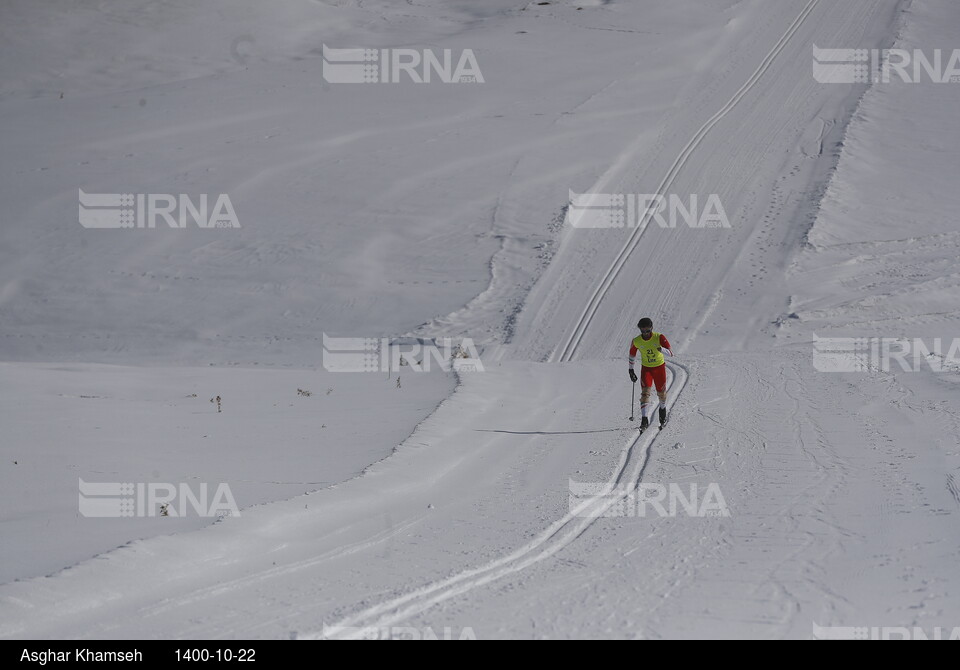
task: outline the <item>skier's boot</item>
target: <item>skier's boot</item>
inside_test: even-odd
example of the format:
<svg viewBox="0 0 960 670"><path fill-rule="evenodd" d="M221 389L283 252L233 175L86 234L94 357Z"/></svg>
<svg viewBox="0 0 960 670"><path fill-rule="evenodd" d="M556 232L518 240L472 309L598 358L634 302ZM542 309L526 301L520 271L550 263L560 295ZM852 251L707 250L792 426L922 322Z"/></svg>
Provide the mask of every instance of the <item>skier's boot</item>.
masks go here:
<svg viewBox="0 0 960 670"><path fill-rule="evenodd" d="M644 415L642 417L639 429L641 433L642 432L645 431L648 426L649 426L649 422L648 418Z"/></svg>
<svg viewBox="0 0 960 670"><path fill-rule="evenodd" d="M667 409L662 406L659 410L659 417L660 427L662 428L665 424L667 420Z"/></svg>

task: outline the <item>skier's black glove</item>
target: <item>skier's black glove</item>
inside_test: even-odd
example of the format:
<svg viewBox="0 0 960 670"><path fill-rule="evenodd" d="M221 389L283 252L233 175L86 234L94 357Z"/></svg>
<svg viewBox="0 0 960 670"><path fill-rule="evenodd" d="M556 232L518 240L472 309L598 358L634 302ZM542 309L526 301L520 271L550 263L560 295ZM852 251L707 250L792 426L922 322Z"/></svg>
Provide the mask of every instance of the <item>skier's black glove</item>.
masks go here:
<svg viewBox="0 0 960 670"><path fill-rule="evenodd" d="M629 375L631 382L636 383L638 379L638 378L633 368L629 369Z"/></svg>

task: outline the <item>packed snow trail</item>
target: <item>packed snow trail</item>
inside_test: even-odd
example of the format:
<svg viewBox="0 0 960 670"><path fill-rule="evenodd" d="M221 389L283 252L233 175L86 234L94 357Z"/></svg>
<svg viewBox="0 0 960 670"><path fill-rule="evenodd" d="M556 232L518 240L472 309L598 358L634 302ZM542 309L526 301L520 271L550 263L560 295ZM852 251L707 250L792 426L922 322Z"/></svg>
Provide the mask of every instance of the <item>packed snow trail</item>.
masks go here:
<svg viewBox="0 0 960 670"><path fill-rule="evenodd" d="M724 118L729 114L750 90L757 84L787 43L811 13L820 0L810 0L787 30L764 58L753 74L725 105L701 126L682 150L657 188L652 195L664 198L668 196L678 174L699 146L704 137ZM618 277L632 251L636 248L653 217L655 212L649 208L643 215L638 225L632 229L626 243L612 264L606 271L558 356L560 361L572 360L583 337L609 288Z"/></svg>
<svg viewBox="0 0 960 670"><path fill-rule="evenodd" d="M315 633L311 637L338 637L340 629L346 629L346 637L361 637L364 633L355 629L383 628L393 626L440 603L502 578L519 572L555 554L575 540L611 507L630 495L642 479L652 445L659 431L640 432L631 429L632 436L622 448L617 466L600 494L581 503L551 525L532 542L501 558L479 568L468 570L453 577L423 587L411 593L377 605L332 625L326 630ZM668 405L671 409L686 384L688 372L684 365L672 361L669 385L673 399ZM612 495L615 489L623 494Z"/></svg>
<svg viewBox="0 0 960 670"><path fill-rule="evenodd" d="M728 518L646 515L598 520L553 559L405 621L413 629L472 626L479 637L500 638L811 638L814 626L919 626L931 637L938 626L947 638L960 618L960 577L955 568L960 555L959 506L948 486L960 467L960 445L956 438L960 411L936 398L944 383L929 374L904 375L902 387L891 375L817 374L811 371L809 348L765 354L725 353L693 358L689 381L664 433L654 443L642 476L645 483L718 484L731 511Z"/></svg>
<svg viewBox="0 0 960 670"><path fill-rule="evenodd" d="M203 531L137 542L48 578L0 585L0 636L142 636L201 637L282 637L322 633L322 624L346 618L345 605L393 591L416 591L424 586L426 572L438 575L411 605L423 606L531 565L572 542L592 520L575 517L568 508L567 483L570 479L601 482L636 480L654 435L638 438L635 426L627 425L623 401L628 382L609 384L621 364L539 364L514 362L464 377L463 384L391 457L370 468L364 476L308 496L245 510L239 519L227 519ZM611 450L610 432L629 437ZM445 584L452 568L468 577ZM582 385L566 383L574 373Z"/></svg>
<svg viewBox="0 0 960 670"><path fill-rule="evenodd" d="M660 119L656 137L641 127L595 182L572 186L573 192L698 196L701 202L714 193L722 203L731 227L694 228L679 220L673 228L652 222L649 212L634 226L610 229L566 229L555 257L516 318L516 336L508 348L513 356L537 360L569 360L574 347L578 357L609 358L621 355L622 343L632 338L638 317L648 316L684 350L695 342L699 352L769 348L772 339L767 324L783 311L787 289L779 283L775 268L786 267L803 239L804 223L816 211L815 188L834 169L842 133L865 88L822 85L811 76L811 44L859 43L889 47L901 2L764 5L766 31L738 44L733 53L718 57L717 67L694 77L676 105L684 111ZM811 128L822 127L822 151L811 151ZM543 342L554 341L558 332L565 334L559 346L544 353Z"/></svg>
<svg viewBox="0 0 960 670"><path fill-rule="evenodd" d="M533 543L502 559L482 568L468 571L438 584L430 585L413 593L371 608L332 627L334 631L338 628L358 628L391 626L433 605L531 565L538 560L552 555L567 543L561 541L557 547L552 546L530 559L527 554L555 536L558 530L571 520L565 517L555 524ZM666 196L680 171L685 165L702 140L719 121L726 117L757 83L815 7L820 0L810 0L771 49L750 77L722 108L706 121L683 148L654 193L659 196ZM652 218L652 212L646 212L637 227L632 229L627 241L601 279L560 353L560 362L573 360L584 334L608 290L618 276L631 252L639 243ZM686 377L685 369L680 386L669 385L673 399L682 391ZM569 541L580 535L589 524L581 522L572 534L565 535ZM644 468L642 463L636 473L629 478L629 483L634 486L639 483ZM658 432L647 433L647 449L654 440ZM643 437L638 434L624 451L628 455L632 445ZM619 480L622 474L622 467L610 485Z"/></svg>

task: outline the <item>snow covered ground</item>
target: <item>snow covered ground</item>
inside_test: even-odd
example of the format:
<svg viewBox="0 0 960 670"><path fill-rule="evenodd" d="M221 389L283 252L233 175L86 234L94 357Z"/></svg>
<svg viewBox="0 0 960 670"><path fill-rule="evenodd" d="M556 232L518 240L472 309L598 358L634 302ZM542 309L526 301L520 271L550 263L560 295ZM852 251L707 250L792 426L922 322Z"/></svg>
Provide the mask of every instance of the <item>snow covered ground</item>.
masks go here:
<svg viewBox="0 0 960 670"><path fill-rule="evenodd" d="M245 368L139 368L127 366L0 363L4 382L0 390L0 423L3 427L4 462L0 477L5 498L1 519L5 540L0 548L0 581L44 575L140 537L197 529L216 520L197 515L191 507L183 517L84 518L78 511L78 481L185 483L196 496L205 482L211 501L219 483L227 483L238 507L243 508L316 490L358 476L368 465L386 457L455 387L452 375L442 373L401 375L401 389L395 388L396 375L337 374L325 371L261 370ZM221 413L211 400L221 396Z"/></svg>
<svg viewBox="0 0 960 670"><path fill-rule="evenodd" d="M343 638L393 627L477 637L810 638L820 626L960 628L960 411L959 370L827 372L814 348L815 337L953 339L958 333L956 227L960 84L822 84L811 75L812 47L954 49L960 11L950 0L587 2L362 2L194 3L141 1L88 4L9 2L0 11L0 196L7 207L0 228L0 557L0 636L18 638ZM484 350L484 372L392 375L321 370L324 335L469 337ZM242 511L233 518L84 519L75 505L78 481L228 482ZM240 229L96 231L77 223L77 189L93 193L229 193ZM484 83L329 85L321 77L321 45L473 49ZM576 230L563 221L569 192L719 194L731 227ZM672 339L671 421L640 436L630 422L625 347L644 314ZM577 503L621 510L616 491L638 485L721 490L727 514L587 516ZM570 499L578 484L597 485L597 497Z"/></svg>

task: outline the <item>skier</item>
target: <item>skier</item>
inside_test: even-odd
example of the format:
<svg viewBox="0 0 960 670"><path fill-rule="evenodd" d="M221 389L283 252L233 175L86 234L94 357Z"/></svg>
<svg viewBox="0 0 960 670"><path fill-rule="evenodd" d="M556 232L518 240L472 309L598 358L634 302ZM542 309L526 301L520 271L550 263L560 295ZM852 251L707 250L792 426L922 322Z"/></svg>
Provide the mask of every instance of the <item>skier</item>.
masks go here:
<svg viewBox="0 0 960 670"><path fill-rule="evenodd" d="M639 351L641 355L641 432L648 427L647 409L650 405L650 391L655 383L659 400L659 419L661 429L665 423L667 416L666 403L667 399L665 353L672 357L673 353L669 341L664 335L653 331L653 320L645 317L640 320L638 324L641 334L632 340L629 355L629 375L631 382L636 383L638 378L633 368Z"/></svg>

